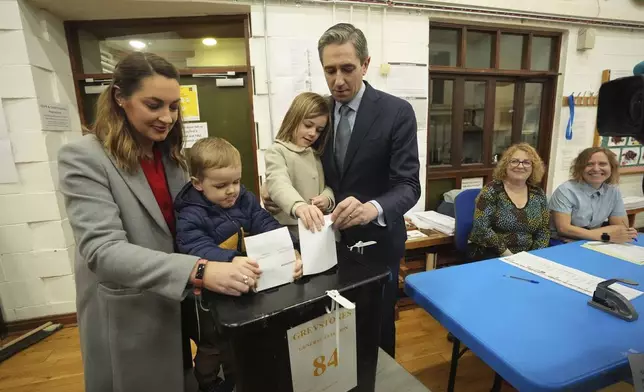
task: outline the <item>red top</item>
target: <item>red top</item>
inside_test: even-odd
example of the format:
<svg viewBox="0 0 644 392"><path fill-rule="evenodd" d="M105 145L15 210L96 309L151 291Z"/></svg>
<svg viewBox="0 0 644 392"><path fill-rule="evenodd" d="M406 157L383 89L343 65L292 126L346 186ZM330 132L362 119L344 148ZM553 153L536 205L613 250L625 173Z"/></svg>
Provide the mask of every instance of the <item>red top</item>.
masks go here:
<svg viewBox="0 0 644 392"><path fill-rule="evenodd" d="M172 198L167 183L163 164L161 151L156 147L154 150L154 156L153 160L141 158L140 161L141 167L147 179L149 185L159 206L167 224L173 236L175 235L175 222Z"/></svg>

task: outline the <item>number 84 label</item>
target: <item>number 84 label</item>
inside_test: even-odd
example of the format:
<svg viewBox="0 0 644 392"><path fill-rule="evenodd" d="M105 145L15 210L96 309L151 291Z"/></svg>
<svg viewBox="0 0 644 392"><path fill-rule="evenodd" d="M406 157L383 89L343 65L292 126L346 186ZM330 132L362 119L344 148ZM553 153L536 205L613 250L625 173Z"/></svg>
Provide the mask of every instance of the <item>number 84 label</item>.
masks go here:
<svg viewBox="0 0 644 392"><path fill-rule="evenodd" d="M287 331L293 388L294 392L345 392L357 386L356 337L355 315L356 309L348 309L342 308L335 312L329 313L292 328Z"/></svg>

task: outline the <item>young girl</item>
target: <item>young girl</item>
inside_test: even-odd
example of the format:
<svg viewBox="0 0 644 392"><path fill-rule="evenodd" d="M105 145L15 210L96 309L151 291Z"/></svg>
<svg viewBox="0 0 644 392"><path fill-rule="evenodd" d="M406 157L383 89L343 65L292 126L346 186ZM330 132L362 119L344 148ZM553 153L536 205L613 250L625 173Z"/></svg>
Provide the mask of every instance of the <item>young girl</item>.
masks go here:
<svg viewBox="0 0 644 392"><path fill-rule="evenodd" d="M326 99L316 93L306 92L298 95L293 101L285 116L275 142L265 153L266 173L266 184L269 195L273 202L279 206L281 210L275 217L282 225L287 226L294 237L298 239L298 217L302 220L305 227L310 230L321 229L324 223L324 214L332 211L335 205L333 192L325 183L322 164L320 159L329 134L329 107Z"/></svg>

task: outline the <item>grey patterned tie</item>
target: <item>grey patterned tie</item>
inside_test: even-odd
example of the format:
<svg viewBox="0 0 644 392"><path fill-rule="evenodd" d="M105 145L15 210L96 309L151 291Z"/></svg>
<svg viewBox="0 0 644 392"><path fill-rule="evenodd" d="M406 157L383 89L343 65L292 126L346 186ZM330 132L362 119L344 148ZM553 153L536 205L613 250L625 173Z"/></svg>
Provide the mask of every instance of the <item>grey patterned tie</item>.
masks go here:
<svg viewBox="0 0 644 392"><path fill-rule="evenodd" d="M345 155L351 135L351 126L349 122L348 115L352 109L347 104L340 107L340 119L336 130L335 141L335 155L336 163L341 173L343 172Z"/></svg>

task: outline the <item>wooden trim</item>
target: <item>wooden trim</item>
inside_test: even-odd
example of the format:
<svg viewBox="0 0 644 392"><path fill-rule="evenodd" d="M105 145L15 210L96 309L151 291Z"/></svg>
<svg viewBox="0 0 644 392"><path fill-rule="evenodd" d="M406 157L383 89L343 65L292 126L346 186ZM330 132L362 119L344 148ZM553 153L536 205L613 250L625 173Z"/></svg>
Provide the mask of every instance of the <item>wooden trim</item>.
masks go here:
<svg viewBox="0 0 644 392"><path fill-rule="evenodd" d="M9 335L20 334L37 328L43 324L49 322L62 324L65 326L77 325L77 313L67 313L69 314L55 315L23 320L14 321L6 323Z"/></svg>
<svg viewBox="0 0 644 392"><path fill-rule="evenodd" d="M635 174L644 172L644 167L638 166L634 166L636 167L621 167L619 168L619 172L621 175L628 174Z"/></svg>
<svg viewBox="0 0 644 392"><path fill-rule="evenodd" d="M465 68L466 64L466 56L467 48L466 44L467 36L467 27L462 27L460 31L459 37L458 54L457 66L460 69ZM430 71L431 73L431 66Z"/></svg>
<svg viewBox="0 0 644 392"><path fill-rule="evenodd" d="M206 67L183 69L178 70L181 76L187 76L195 74L225 74L229 72L242 73L250 73L250 66L221 66L219 67ZM111 79L114 75L111 73L89 74L79 73L74 75L75 80L96 79ZM246 46L248 46L248 40L246 40Z"/></svg>
<svg viewBox="0 0 644 392"><path fill-rule="evenodd" d="M76 28L94 28L117 27L130 27L155 25L176 24L205 24L209 23L242 22L248 16L245 14L232 14L230 15L213 15L201 16L179 17L147 18L119 19L97 20L73 20L66 22L71 24Z"/></svg>
<svg viewBox="0 0 644 392"><path fill-rule="evenodd" d="M248 99L250 110L251 140L253 148L253 161L257 172L257 176L254 182L255 184L254 195L260 195L259 176L260 178L257 152L258 148L258 144L254 114L253 97L254 93L253 89L254 85L252 72L247 72L248 92ZM245 47L246 53L246 63L249 70L250 68L250 19L250 14L244 20Z"/></svg>
<svg viewBox="0 0 644 392"><path fill-rule="evenodd" d="M429 73L451 75L469 75L492 76L498 76L534 78L540 77L545 78L559 75L559 72L549 71L540 71L518 70L481 69L463 68L441 66L435 65L429 65Z"/></svg>
<svg viewBox="0 0 644 392"><path fill-rule="evenodd" d="M451 161L452 167L457 168L461 166L462 159L463 139L464 113L464 89L465 81L463 77L454 79L453 90L452 115L452 130Z"/></svg>
<svg viewBox="0 0 644 392"><path fill-rule="evenodd" d="M559 36L553 39L554 44L553 45L552 49L551 58L550 70L555 71L557 71L559 68L561 53L561 46L562 38L563 37Z"/></svg>
<svg viewBox="0 0 644 392"><path fill-rule="evenodd" d="M65 21L64 26L68 50L68 54L70 61L73 75L83 70L82 62L82 58L80 54L80 46L77 31L73 29L72 25L66 22ZM74 88L78 111L82 129L84 129L90 124L86 124L87 120L85 119L84 108L81 93L80 94L81 88L79 81L74 78Z"/></svg>
<svg viewBox="0 0 644 392"><path fill-rule="evenodd" d="M528 34L524 39L523 51L522 58L522 70L526 71L531 72L531 64L532 42L532 34Z"/></svg>
<svg viewBox="0 0 644 392"><path fill-rule="evenodd" d="M488 79L486 86L486 92L484 116L483 147L482 161L485 166L489 166L491 163L492 149L494 134L495 110L496 82L492 79Z"/></svg>
<svg viewBox="0 0 644 392"><path fill-rule="evenodd" d="M495 39L492 46L492 68L496 69L500 69L500 58L501 36L501 32L502 31L498 30L496 32Z"/></svg>
<svg viewBox="0 0 644 392"><path fill-rule="evenodd" d="M515 83L514 104L514 109L513 122L511 136L511 144L519 143L521 140L521 136L523 127L523 123L525 106L525 82L519 81Z"/></svg>
<svg viewBox="0 0 644 392"><path fill-rule="evenodd" d="M112 79L113 75L112 73L90 74L79 73L75 73L74 76L75 80L79 80L82 81L87 79L102 80L108 80Z"/></svg>
<svg viewBox="0 0 644 392"><path fill-rule="evenodd" d="M562 36L563 30L540 28L530 26L522 29L520 28L516 28L508 27L504 25L491 23L479 24L460 23L446 22L438 20L430 21L430 29L435 28L460 29L464 27L470 28L474 30L485 31L499 31L503 33L520 34L528 34L528 31L536 32L539 36Z"/></svg>
<svg viewBox="0 0 644 392"><path fill-rule="evenodd" d="M544 91L542 94L541 113L539 142L538 151L546 167L549 166L554 120L554 115L556 107L556 80L552 80L544 84ZM542 188L547 191L548 177L548 170L545 170L544 176L542 180Z"/></svg>
<svg viewBox="0 0 644 392"><path fill-rule="evenodd" d="M427 168L427 174L426 176L427 180L448 179L456 178L457 176L478 177L485 177L492 174L495 168L496 167L484 167L481 165L475 165L479 167L472 168L464 166L459 169L455 169L439 171L430 171L429 165Z"/></svg>

